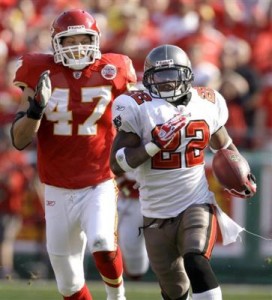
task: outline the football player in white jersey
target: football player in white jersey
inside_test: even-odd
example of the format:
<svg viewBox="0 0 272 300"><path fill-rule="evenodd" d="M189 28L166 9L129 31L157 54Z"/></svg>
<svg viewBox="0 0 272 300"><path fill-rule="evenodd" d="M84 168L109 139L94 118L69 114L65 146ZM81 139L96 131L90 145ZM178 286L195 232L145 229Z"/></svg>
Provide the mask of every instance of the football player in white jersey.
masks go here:
<svg viewBox="0 0 272 300"><path fill-rule="evenodd" d="M118 131L111 151L111 167L116 175L135 169L139 186L141 209L144 219L144 235L148 254L151 266L158 279L161 290L161 294L164 300L178 300L189 299L189 288L191 284L193 300L222 300L222 293L219 284L209 262L216 239L217 229L217 206L214 195L209 189L204 169L204 150L209 146L214 152L222 148L226 148L238 151L224 127L228 117L228 111L225 100L217 91L204 87L192 87L193 75L189 58L183 50L173 45L163 45L153 49L147 56L145 61L143 81L146 91L136 91L121 95L116 98L112 107L113 121ZM255 179L249 173L245 190L237 195L245 198L253 196L256 191Z"/></svg>

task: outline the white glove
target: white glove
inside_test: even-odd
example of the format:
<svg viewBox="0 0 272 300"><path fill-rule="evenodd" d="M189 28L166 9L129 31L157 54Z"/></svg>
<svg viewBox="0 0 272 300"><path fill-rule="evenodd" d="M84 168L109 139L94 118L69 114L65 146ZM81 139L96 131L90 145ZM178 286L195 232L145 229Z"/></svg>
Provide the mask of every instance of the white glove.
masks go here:
<svg viewBox="0 0 272 300"><path fill-rule="evenodd" d="M51 81L49 76L50 72L48 69L47 71L45 71L40 75L39 80L36 86L35 90L34 99L41 108L45 108L48 102L50 97L51 97L52 91L51 85Z"/></svg>
<svg viewBox="0 0 272 300"><path fill-rule="evenodd" d="M40 75L39 80L35 88L35 93L33 98L29 97L28 99L29 103L29 107L27 111L27 117L31 119L38 120L42 118L45 108L51 96L52 90L51 85L51 81L49 76L50 72L51 71L47 70Z"/></svg>

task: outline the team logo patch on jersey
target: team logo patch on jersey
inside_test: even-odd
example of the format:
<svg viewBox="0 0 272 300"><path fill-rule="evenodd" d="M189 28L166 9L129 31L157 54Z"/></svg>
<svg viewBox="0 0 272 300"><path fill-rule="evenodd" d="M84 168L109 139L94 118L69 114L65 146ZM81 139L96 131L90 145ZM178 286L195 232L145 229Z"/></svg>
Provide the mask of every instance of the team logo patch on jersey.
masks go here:
<svg viewBox="0 0 272 300"><path fill-rule="evenodd" d="M114 118L113 123L116 129L119 130L119 129L122 124L121 117L119 114L118 116Z"/></svg>
<svg viewBox="0 0 272 300"><path fill-rule="evenodd" d="M75 79L79 79L81 77L82 73L83 72L75 71L77 72L73 72L73 76Z"/></svg>
<svg viewBox="0 0 272 300"><path fill-rule="evenodd" d="M102 77L108 80L111 80L115 78L117 74L117 71L116 66L109 64L105 66L101 71L101 73Z"/></svg>

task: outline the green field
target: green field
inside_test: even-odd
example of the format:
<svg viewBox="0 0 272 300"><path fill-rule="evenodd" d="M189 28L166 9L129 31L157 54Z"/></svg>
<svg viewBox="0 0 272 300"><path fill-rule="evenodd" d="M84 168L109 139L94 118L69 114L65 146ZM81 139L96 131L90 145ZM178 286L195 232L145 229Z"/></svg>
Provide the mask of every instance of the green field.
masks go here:
<svg viewBox="0 0 272 300"><path fill-rule="evenodd" d="M62 299L56 290L56 285L54 281L16 281L0 280L0 299L3 300L63 300ZM272 300L272 286L236 285L223 285L222 287L224 300ZM135 283L131 282L126 282L127 300L161 300L157 283L143 282L139 282ZM105 295L104 288L101 282L94 281L88 284L94 300L105 300Z"/></svg>

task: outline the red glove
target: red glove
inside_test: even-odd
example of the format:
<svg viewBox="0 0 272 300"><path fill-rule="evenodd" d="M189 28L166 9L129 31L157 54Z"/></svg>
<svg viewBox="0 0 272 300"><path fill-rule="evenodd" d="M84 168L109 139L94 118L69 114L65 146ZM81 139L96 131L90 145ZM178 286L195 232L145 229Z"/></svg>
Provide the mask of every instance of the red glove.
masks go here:
<svg viewBox="0 0 272 300"><path fill-rule="evenodd" d="M245 187L244 191L240 192L236 191L237 190L231 189L232 190L224 189L227 191L232 195L236 197L243 198L250 198L254 196L257 190L256 180L255 176L251 173L249 173L248 176L247 180L245 183Z"/></svg>
<svg viewBox="0 0 272 300"><path fill-rule="evenodd" d="M178 114L163 124L159 127L157 127L153 134L153 138L152 142L156 144L160 149L163 149L167 147L171 142L175 136L177 132L181 129L186 125L187 117L183 115Z"/></svg>

